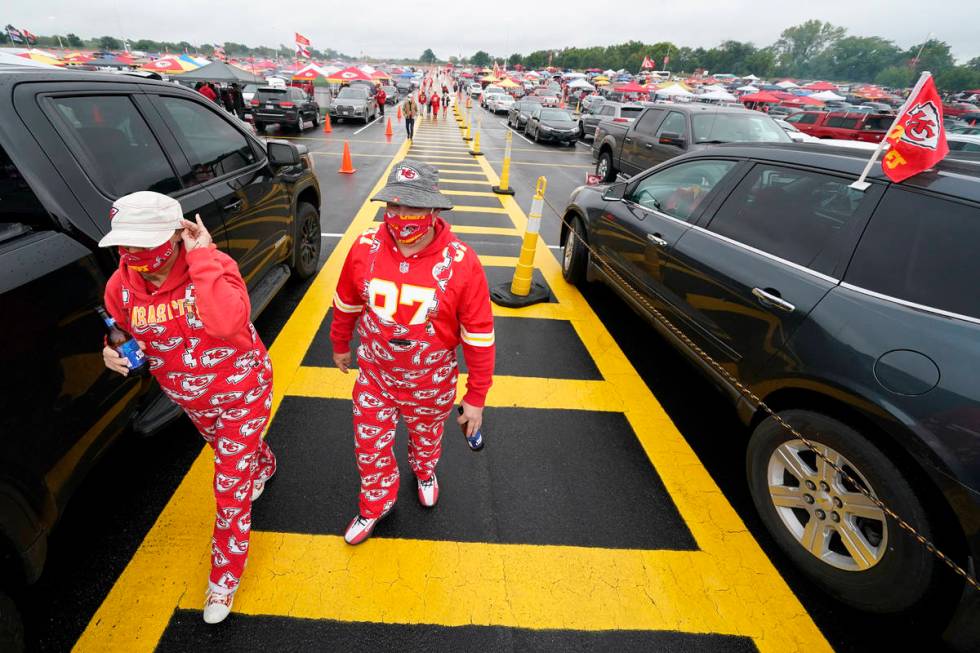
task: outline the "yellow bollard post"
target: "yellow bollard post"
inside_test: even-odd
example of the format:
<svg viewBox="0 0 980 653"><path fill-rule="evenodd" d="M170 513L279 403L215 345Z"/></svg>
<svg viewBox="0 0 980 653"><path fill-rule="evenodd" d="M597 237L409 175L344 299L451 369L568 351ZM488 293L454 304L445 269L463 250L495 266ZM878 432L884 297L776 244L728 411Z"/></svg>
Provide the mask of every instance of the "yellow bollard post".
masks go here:
<svg viewBox="0 0 980 653"><path fill-rule="evenodd" d="M545 286L533 281L534 261L542 215L544 195L547 183L546 178L542 176L537 179L536 190L528 216L527 227L522 244L519 258L511 284L501 284L492 288L490 293L492 301L502 306L516 308L547 301L550 297L550 290Z"/></svg>
<svg viewBox="0 0 980 653"><path fill-rule="evenodd" d="M465 125L465 133L462 139L467 142L472 141L472 117L471 112L468 112Z"/></svg>
<svg viewBox="0 0 980 653"><path fill-rule="evenodd" d="M480 150L480 137L479 126L478 126L474 136L473 145L473 149L469 150L469 153L473 156L482 156L483 154Z"/></svg>
<svg viewBox="0 0 980 653"><path fill-rule="evenodd" d="M509 195L514 195L514 190L509 187L509 174L512 145L512 139L513 131L507 130L505 137L505 149L501 172L499 186L493 186L491 190L496 194Z"/></svg>

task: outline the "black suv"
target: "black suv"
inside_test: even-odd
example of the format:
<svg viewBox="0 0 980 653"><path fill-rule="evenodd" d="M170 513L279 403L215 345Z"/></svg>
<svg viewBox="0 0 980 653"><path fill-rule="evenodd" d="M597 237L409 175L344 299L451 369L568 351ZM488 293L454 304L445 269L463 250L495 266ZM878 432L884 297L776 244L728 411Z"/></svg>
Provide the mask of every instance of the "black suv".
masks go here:
<svg viewBox="0 0 980 653"><path fill-rule="evenodd" d="M614 289L672 343L699 365L728 395L749 431L746 466L751 493L761 519L791 561L845 604L876 612L906 612L941 597L963 596L946 634L962 650L978 650L980 597L858 490L862 485L975 575L980 554L980 295L980 164L949 160L900 184L892 183L877 169L864 193L850 187L869 156L865 151L814 144L756 144L717 145L673 159L621 183L581 187L572 193L561 235L564 277L575 284L598 278ZM702 358L678 334L664 327L653 311L664 315L679 331L849 473L850 479L838 474Z"/></svg>
<svg viewBox="0 0 980 653"><path fill-rule="evenodd" d="M268 124L279 124L281 129L287 127L302 132L305 122L311 122L314 127L319 124L320 112L318 104L300 89L293 87L283 88L259 87L250 102L252 120L257 131L262 132Z"/></svg>
<svg viewBox="0 0 980 653"><path fill-rule="evenodd" d="M206 97L176 85L121 75L0 66L0 296L6 317L0 324L0 366L4 369L0 402L0 577L5 582L33 582L43 570L47 537L75 488L109 444L127 429L145 434L157 430L181 413L151 382L106 371L102 361L103 325L95 309L102 304L105 284L118 265L116 252L96 247L109 228L109 211L114 198L142 189L166 193L179 200L187 218L199 213L218 246L236 259L249 288L254 315L261 311L292 274L307 278L315 272L320 252L320 190L304 147L284 142L261 143ZM4 641L6 621L0 619L0 643Z"/></svg>

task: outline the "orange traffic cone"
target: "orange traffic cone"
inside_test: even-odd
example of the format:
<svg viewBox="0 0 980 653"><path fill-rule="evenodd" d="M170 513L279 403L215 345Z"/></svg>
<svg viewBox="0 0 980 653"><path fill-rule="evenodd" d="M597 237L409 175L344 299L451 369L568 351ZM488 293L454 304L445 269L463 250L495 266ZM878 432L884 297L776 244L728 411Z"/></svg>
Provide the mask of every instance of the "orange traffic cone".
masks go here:
<svg viewBox="0 0 980 653"><path fill-rule="evenodd" d="M338 171L338 173L348 174L352 174L356 172L356 168L353 168L349 145L349 141L345 140L341 167Z"/></svg>
<svg viewBox="0 0 980 653"><path fill-rule="evenodd" d="M398 121L401 121L403 117L401 108L400 103L397 108L397 116L396 116Z"/></svg>
<svg viewBox="0 0 980 653"><path fill-rule="evenodd" d="M323 133L332 133L332 129L330 116L328 112L324 117L324 124Z"/></svg>
<svg viewBox="0 0 980 653"><path fill-rule="evenodd" d="M392 123L390 118L388 118L385 132L385 136L389 137L393 136L393 132Z"/></svg>

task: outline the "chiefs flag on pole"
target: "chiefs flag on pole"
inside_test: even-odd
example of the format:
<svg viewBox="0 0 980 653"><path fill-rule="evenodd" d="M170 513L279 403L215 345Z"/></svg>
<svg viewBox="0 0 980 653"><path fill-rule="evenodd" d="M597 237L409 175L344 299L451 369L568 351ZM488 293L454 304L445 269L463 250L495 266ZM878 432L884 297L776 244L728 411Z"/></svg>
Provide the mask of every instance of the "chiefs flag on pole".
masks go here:
<svg viewBox="0 0 980 653"><path fill-rule="evenodd" d="M310 46L311 44L310 40L297 32L295 35L295 42L297 45Z"/></svg>
<svg viewBox="0 0 980 653"><path fill-rule="evenodd" d="M865 180L879 154L887 148L882 164L883 173L895 182L900 182L930 168L943 159L949 152L943 125L942 102L930 73L923 72L908 98L899 111L893 123L867 163L860 177L849 187L863 191L871 185Z"/></svg>
<svg viewBox="0 0 980 653"><path fill-rule="evenodd" d="M644 69L651 69L655 68L655 64L654 60L652 60L647 56L645 56L641 66Z"/></svg>
<svg viewBox="0 0 980 653"><path fill-rule="evenodd" d="M311 57L310 47L311 43L309 39L297 32L295 34L295 42L297 49L297 57L300 57L310 59Z"/></svg>
<svg viewBox="0 0 980 653"><path fill-rule="evenodd" d="M933 79L930 74L923 83L917 84L917 91L912 94L885 137L888 144L888 149L882 161L883 172L893 181L898 182L930 168L943 159L949 152L943 124L942 101L936 89Z"/></svg>

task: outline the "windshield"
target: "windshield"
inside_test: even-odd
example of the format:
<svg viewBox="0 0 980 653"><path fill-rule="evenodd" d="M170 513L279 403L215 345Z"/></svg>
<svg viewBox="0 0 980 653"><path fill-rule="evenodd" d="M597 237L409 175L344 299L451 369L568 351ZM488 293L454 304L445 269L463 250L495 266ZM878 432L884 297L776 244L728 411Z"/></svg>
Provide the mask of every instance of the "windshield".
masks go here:
<svg viewBox="0 0 980 653"><path fill-rule="evenodd" d="M257 92L257 96L260 101L280 100L285 99L286 93L286 89L260 88Z"/></svg>
<svg viewBox="0 0 980 653"><path fill-rule="evenodd" d="M352 88L352 86L341 90L337 97L340 99L365 99L367 95L366 90Z"/></svg>
<svg viewBox="0 0 980 653"><path fill-rule="evenodd" d="M630 106L631 107L622 107L620 111L621 117L635 119L646 107L638 106L634 107Z"/></svg>
<svg viewBox="0 0 980 653"><path fill-rule="evenodd" d="M540 118L541 120L560 121L572 121L571 115L565 111L552 109L545 109L541 111Z"/></svg>
<svg viewBox="0 0 980 653"><path fill-rule="evenodd" d="M789 136L770 118L764 115L715 113L716 114L697 115L693 117L693 143L720 142L791 142Z"/></svg>

